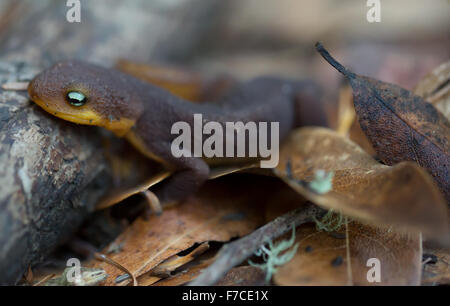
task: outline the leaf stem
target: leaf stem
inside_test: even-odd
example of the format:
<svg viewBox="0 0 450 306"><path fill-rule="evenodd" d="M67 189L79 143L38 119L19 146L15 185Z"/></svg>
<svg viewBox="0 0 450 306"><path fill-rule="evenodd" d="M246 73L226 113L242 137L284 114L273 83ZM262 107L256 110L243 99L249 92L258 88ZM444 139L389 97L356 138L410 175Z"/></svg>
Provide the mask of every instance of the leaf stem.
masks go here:
<svg viewBox="0 0 450 306"><path fill-rule="evenodd" d="M345 76L349 78L354 78L355 74L354 73L350 71L341 64L333 57L330 54L324 47L320 42L316 42L315 47L316 49L323 58L331 65L337 70Z"/></svg>

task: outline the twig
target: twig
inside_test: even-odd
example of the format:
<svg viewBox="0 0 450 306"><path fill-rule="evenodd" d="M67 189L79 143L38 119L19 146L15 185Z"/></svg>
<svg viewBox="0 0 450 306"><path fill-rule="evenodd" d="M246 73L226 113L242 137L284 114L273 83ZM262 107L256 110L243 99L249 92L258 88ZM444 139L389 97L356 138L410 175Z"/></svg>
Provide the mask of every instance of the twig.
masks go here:
<svg viewBox="0 0 450 306"><path fill-rule="evenodd" d="M151 210L151 212L153 212L158 216L162 214L163 210L160 202L158 198L154 193L149 190L146 190L141 193L144 195Z"/></svg>
<svg viewBox="0 0 450 306"><path fill-rule="evenodd" d="M2 89L10 91L26 91L28 87L29 83L27 82L8 82L10 83L5 83L1 85Z"/></svg>
<svg viewBox="0 0 450 306"><path fill-rule="evenodd" d="M94 256L97 260L105 262L113 266L126 273L131 277L133 282L133 286L138 286L138 283L134 273L133 273L125 267L103 254L99 253L95 253Z"/></svg>
<svg viewBox="0 0 450 306"><path fill-rule="evenodd" d="M32 285L33 286L40 286L49 280L56 276L57 275L53 273L51 274L46 276L39 281Z"/></svg>
<svg viewBox="0 0 450 306"><path fill-rule="evenodd" d="M226 245L220 250L214 263L210 266L197 278L188 285L194 286L206 286L213 285L223 277L230 269L239 264L252 255L258 248L269 240L273 240L287 232L292 228L292 223L296 226L312 221L314 216L322 215L325 211L316 205L308 204L307 206L303 206L275 219L271 222L258 229L249 235Z"/></svg>

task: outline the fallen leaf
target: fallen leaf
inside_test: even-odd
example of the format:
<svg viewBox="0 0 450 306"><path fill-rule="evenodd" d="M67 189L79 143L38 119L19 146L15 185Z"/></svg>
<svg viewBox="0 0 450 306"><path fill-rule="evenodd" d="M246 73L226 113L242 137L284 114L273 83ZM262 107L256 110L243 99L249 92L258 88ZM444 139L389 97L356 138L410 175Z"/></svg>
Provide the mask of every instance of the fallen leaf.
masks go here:
<svg viewBox="0 0 450 306"><path fill-rule="evenodd" d="M175 255L169 258L162 263L151 270L150 274L160 276L167 277L173 271L187 263L193 260L197 257L205 252L209 249L209 243L207 242L202 243L192 251L185 255Z"/></svg>
<svg viewBox="0 0 450 306"><path fill-rule="evenodd" d="M239 237L249 233L262 224L264 211L260 207L264 195L260 190L263 178L254 177L255 185L250 186L246 183L246 178L233 178L210 181L195 195L178 205L166 209L161 216L151 216L149 220L138 219L122 234L112 243L123 246L118 254L111 254L111 258L125 267L138 277L150 271L167 259L189 248L195 244L210 241L227 241L235 237ZM95 263L94 267L101 267L107 271L109 277L106 284L111 285L115 283L115 278L122 273L118 270L103 263ZM120 285L126 285L129 281L120 282Z"/></svg>
<svg viewBox="0 0 450 306"><path fill-rule="evenodd" d="M152 286L177 286L184 285L188 283L193 280L202 273L204 269L205 269L214 262L214 258L210 258L196 263L195 265L188 267L175 275L157 282Z"/></svg>
<svg viewBox="0 0 450 306"><path fill-rule="evenodd" d="M379 81L368 77L360 76L348 70L340 64L318 43L316 47L320 54L334 67L348 79L353 89L354 105L361 128L368 137L381 160L388 165L393 165L402 161L413 161L428 170L435 180L448 201L450 201L450 174L448 168L450 160L450 123L445 116L441 113L431 104L407 90L395 85Z"/></svg>
<svg viewBox="0 0 450 306"><path fill-rule="evenodd" d="M439 110L449 119L450 117L450 61L447 61L436 68L422 79L416 86L413 93L422 97L427 101L431 103Z"/></svg>
<svg viewBox="0 0 450 306"><path fill-rule="evenodd" d="M209 249L209 242L205 242L194 248L189 254L177 254L172 256L165 260L160 264L147 273L142 275L137 279L140 286L148 286L153 284L160 280L165 278L170 277L172 272L181 267L192 261L199 256L205 252Z"/></svg>
<svg viewBox="0 0 450 306"><path fill-rule="evenodd" d="M339 211L346 215L380 224L396 225L437 235L444 235L447 231L447 207L445 201L429 175L422 168L411 162L403 162L393 166L387 166L377 162L359 147L348 139L341 136L329 129L308 127L295 130L284 143L280 151L280 161L275 173L291 186L295 190L312 202L326 208ZM322 170L334 173L332 190L324 194L319 194L310 189L307 183L313 180L317 170Z"/></svg>
<svg viewBox="0 0 450 306"><path fill-rule="evenodd" d="M403 234L362 224L353 221L348 223L348 233L345 226L337 232L330 233L317 231L314 224L306 224L297 228L296 241L299 245L298 251L291 261L280 267L273 279L275 284L282 285L403 285L419 285L421 272L421 241L419 233L409 234ZM369 282L367 276L369 270L373 266L367 266L367 262L371 258L379 259L381 282Z"/></svg>

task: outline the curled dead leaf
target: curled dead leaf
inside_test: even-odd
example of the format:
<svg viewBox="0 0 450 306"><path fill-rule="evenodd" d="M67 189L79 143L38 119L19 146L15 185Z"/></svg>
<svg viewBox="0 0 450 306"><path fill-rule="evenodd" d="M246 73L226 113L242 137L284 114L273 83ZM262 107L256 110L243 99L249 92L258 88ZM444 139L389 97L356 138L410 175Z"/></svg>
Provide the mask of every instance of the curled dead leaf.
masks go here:
<svg viewBox="0 0 450 306"><path fill-rule="evenodd" d="M350 140L343 137L331 130L323 128L302 128L293 132L281 148L279 164L275 172L295 190L314 203L323 207L340 211L346 215L380 224L396 225L441 236L447 232L447 209L445 201L429 175L421 168L414 163L408 162L403 162L391 167L379 163ZM324 194L317 194L304 183L313 180L316 170L323 170L334 173L332 190Z"/></svg>
<svg viewBox="0 0 450 306"><path fill-rule="evenodd" d="M403 161L413 161L426 169L433 177L448 201L450 201L450 174L448 167L450 160L450 121L432 105L419 96L415 95L409 91L398 86L355 74L344 67L339 63L318 43L316 47L319 53L334 67L348 79L353 89L354 105L361 128L368 137L381 160L390 166Z"/></svg>

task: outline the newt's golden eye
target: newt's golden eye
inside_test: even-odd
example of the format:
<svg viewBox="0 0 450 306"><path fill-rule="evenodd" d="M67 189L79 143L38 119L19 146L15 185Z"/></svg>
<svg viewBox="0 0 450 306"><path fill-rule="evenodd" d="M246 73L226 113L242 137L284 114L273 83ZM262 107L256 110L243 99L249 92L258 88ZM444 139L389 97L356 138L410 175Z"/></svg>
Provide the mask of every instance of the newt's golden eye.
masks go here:
<svg viewBox="0 0 450 306"><path fill-rule="evenodd" d="M70 104L77 107L83 106L87 101L87 99L85 95L79 92L74 91L67 93L67 99Z"/></svg>

